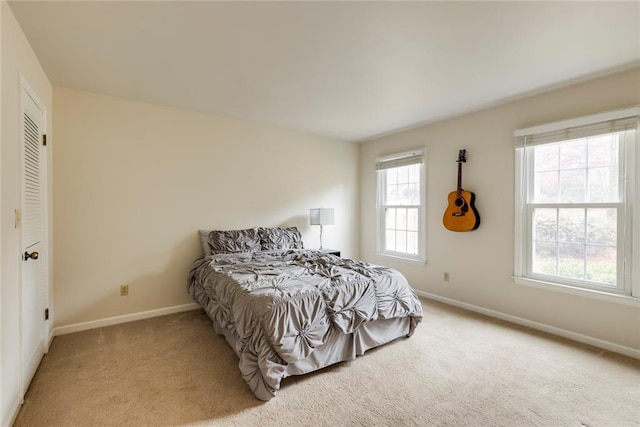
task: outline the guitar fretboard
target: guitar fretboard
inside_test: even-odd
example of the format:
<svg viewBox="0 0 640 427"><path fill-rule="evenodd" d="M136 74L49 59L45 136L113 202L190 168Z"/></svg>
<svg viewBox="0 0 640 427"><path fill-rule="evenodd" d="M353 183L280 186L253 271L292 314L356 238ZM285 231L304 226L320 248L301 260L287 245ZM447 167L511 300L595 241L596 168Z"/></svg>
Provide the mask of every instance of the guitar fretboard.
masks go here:
<svg viewBox="0 0 640 427"><path fill-rule="evenodd" d="M461 174L462 170L462 162L459 161L458 163L458 167L457 186L457 197L460 198L460 194L462 190L461 182L462 182Z"/></svg>

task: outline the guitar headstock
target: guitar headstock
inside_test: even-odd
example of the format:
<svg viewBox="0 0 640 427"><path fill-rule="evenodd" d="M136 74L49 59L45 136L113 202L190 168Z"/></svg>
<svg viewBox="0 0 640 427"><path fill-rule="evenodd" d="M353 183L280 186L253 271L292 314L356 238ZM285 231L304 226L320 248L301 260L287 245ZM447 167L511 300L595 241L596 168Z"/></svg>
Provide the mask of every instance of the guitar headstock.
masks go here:
<svg viewBox="0 0 640 427"><path fill-rule="evenodd" d="M463 163L466 162L466 149L461 149L463 150L459 150L459 154L457 162L459 163Z"/></svg>

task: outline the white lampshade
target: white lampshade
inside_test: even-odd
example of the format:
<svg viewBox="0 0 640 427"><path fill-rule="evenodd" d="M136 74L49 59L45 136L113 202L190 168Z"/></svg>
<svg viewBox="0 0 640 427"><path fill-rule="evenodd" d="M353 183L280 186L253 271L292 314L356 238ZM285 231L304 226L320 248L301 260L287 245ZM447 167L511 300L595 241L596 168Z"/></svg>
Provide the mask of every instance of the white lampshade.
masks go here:
<svg viewBox="0 0 640 427"><path fill-rule="evenodd" d="M334 225L334 208L317 208L315 209L310 209L310 225Z"/></svg>

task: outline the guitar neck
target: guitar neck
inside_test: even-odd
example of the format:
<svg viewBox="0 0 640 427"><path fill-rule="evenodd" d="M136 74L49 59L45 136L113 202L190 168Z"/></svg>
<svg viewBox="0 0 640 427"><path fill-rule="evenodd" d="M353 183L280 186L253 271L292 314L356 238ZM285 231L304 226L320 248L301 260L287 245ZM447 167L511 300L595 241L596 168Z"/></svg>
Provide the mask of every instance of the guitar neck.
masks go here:
<svg viewBox="0 0 640 427"><path fill-rule="evenodd" d="M462 190L462 184L461 186L462 178L462 162L458 162L458 166L457 185L457 196L460 197L460 194Z"/></svg>

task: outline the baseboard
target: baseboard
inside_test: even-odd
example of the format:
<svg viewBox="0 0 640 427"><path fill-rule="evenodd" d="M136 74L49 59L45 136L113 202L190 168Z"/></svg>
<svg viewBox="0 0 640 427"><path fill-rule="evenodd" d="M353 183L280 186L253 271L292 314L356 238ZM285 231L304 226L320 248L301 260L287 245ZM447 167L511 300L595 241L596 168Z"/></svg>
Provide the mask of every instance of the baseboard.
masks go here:
<svg viewBox="0 0 640 427"><path fill-rule="evenodd" d="M47 340L45 348L45 354L49 352L50 347L55 336L55 328L51 328L49 332L48 340Z"/></svg>
<svg viewBox="0 0 640 427"><path fill-rule="evenodd" d="M422 291L416 290L418 295L450 305L466 309L475 312L548 333L622 354L640 360L640 350L624 346L582 334L577 333L504 313ZM196 302L182 305L175 306L101 319L93 321L60 326L53 328L49 342L55 336L123 323L201 308Z"/></svg>
<svg viewBox="0 0 640 427"><path fill-rule="evenodd" d="M86 322L72 324L55 327L53 335L57 336L91 329L129 322L181 312L188 311L200 308L199 304L193 303L151 310L107 318Z"/></svg>
<svg viewBox="0 0 640 427"><path fill-rule="evenodd" d="M418 295L450 305L458 307L520 325L559 336L582 343L587 344L637 359L640 359L640 350L624 346L607 341L555 327L497 311L477 306L423 291L415 290Z"/></svg>
<svg viewBox="0 0 640 427"><path fill-rule="evenodd" d="M23 403L24 395L20 394L10 409L8 415L7 420L0 420L0 426L11 426L14 424ZM51 343L54 337L54 329L52 328L49 332L45 346L45 353L47 353Z"/></svg>
<svg viewBox="0 0 640 427"><path fill-rule="evenodd" d="M23 397L21 394L16 401L14 403L10 409L9 412L7 420L10 421L6 424L2 424L2 426L11 426L14 424L19 412L23 402Z"/></svg>

